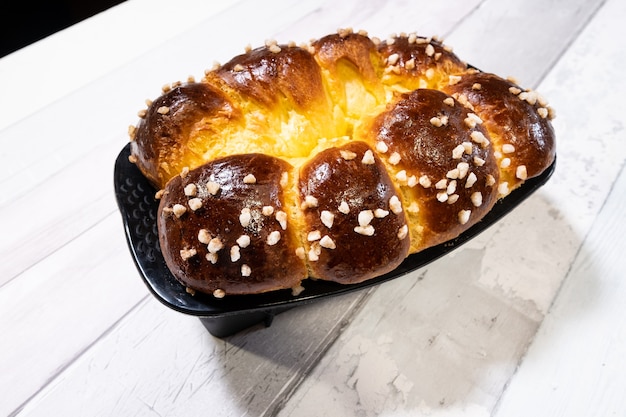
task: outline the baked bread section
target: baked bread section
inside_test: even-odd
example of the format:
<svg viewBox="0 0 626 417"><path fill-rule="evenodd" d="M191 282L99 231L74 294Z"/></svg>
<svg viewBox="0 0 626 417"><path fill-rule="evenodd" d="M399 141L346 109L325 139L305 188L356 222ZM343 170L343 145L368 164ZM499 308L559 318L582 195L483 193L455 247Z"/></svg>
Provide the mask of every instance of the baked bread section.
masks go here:
<svg viewBox="0 0 626 417"><path fill-rule="evenodd" d="M400 195L385 166L373 149L363 142L353 141L345 145L328 148L312 156L300 169L298 195L304 221L301 227L305 244L305 255L312 277L346 284L361 282L395 269L409 253L408 226Z"/></svg>
<svg viewBox="0 0 626 417"><path fill-rule="evenodd" d="M482 219L496 203L528 179L540 174L555 160L555 135L550 121L555 114L540 95L509 80L471 68L439 40L404 33L381 41L362 32L343 30L300 46L270 41L206 72L199 82L193 79L165 86L161 95L140 112L140 122L131 128L131 159L156 188L160 201L158 220L161 249L172 274L187 288L221 297L230 294L251 294L283 289L302 292L306 279L321 279L346 284L362 282L395 269L408 255L452 239Z"/></svg>
<svg viewBox="0 0 626 417"><path fill-rule="evenodd" d="M478 116L443 92L432 89L419 89L404 95L376 117L365 132L387 164L389 171L402 191L405 206L413 226L411 236L411 253L453 239L480 219L495 205L500 174L486 130L477 122Z"/></svg>
<svg viewBox="0 0 626 417"><path fill-rule="evenodd" d="M293 167L283 160L263 154L245 154L217 159L191 171L186 170L169 181L159 205L157 223L161 248L165 260L173 275L183 281L188 288L211 293L218 297L228 294L244 294L269 291L281 288L297 288L302 280L308 275L304 258L295 255L300 245L298 230L288 218L289 204L294 200L283 191L291 189L287 183L294 176Z"/></svg>
<svg viewBox="0 0 626 417"><path fill-rule="evenodd" d="M480 72L470 72L459 79L457 83L442 87L445 92L455 97L460 97L466 106L480 116L492 142L492 151L498 163L501 178L498 184L500 197L504 197L528 178L536 177L551 164L555 156L554 130L550 121L554 115L544 98L534 91L524 90L511 81L503 79L493 74Z"/></svg>

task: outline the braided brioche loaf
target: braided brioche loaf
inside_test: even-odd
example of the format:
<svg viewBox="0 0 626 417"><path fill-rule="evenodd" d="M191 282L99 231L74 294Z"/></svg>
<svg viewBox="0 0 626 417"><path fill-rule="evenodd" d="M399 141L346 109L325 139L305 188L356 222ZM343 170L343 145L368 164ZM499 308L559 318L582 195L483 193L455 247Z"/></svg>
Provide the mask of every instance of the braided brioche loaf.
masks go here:
<svg viewBox="0 0 626 417"><path fill-rule="evenodd" d="M201 81L190 80L165 87L162 95L148 105L136 127L131 127L131 159L159 191L158 226L162 253L171 272L190 292L199 291L221 297L227 294L250 294L283 289L303 290L302 283L307 277L347 284L362 282L393 270L410 254L452 239L476 223L501 199L526 180L543 172L553 161L556 152L551 110L536 92L523 89L511 81L469 67L439 40L404 34L382 41L345 29L300 47L269 42L205 73Z"/></svg>

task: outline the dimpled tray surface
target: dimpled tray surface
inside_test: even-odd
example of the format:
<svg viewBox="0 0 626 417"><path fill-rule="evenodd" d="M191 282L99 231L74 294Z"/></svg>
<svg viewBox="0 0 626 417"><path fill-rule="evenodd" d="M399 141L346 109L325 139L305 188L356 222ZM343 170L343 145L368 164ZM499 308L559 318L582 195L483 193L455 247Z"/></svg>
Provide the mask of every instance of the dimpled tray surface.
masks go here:
<svg viewBox="0 0 626 417"><path fill-rule="evenodd" d="M114 185L117 202L122 218L129 248L140 275L153 295L166 306L183 313L199 317L212 335L219 337L227 336L261 321L270 326L274 315L290 308L322 298L352 292L397 278L426 265L458 247L494 224L528 197L549 179L555 168L555 162L540 176L530 179L504 199L498 202L483 220L455 239L407 257L401 265L392 272L359 284L344 285L318 280L309 280L304 285L305 289L299 296L293 296L290 290L281 290L263 294L247 295L230 295L221 299L197 292L192 296L171 274L161 254L156 221L158 202L154 196L156 191L135 165L129 162L130 148L128 143L117 156L114 172Z"/></svg>

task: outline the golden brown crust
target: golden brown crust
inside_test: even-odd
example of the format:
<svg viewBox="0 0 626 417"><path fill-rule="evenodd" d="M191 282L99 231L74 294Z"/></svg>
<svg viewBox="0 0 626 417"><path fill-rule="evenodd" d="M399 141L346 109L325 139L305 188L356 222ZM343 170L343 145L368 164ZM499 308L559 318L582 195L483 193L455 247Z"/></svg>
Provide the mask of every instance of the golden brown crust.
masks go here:
<svg viewBox="0 0 626 417"><path fill-rule="evenodd" d="M401 187L408 207L415 203L414 223L420 225L419 233L414 233L412 241L412 252L449 240L480 220L491 208L496 200L499 173L493 153L492 144L481 140L486 137L486 132L480 124L476 124L469 110L443 92L430 89L418 89L402 98L377 117L370 132L377 143L384 143L387 150L383 155Z"/></svg>
<svg viewBox="0 0 626 417"><path fill-rule="evenodd" d="M307 275L304 262L294 255L299 242L294 229L288 222L287 207L281 182L285 182L285 175L293 175L291 166L282 160L261 154L249 154L224 158L210 162L200 168L175 177L168 183L160 203L157 215L161 249L167 264L174 276L189 288L208 293L219 291L229 294L257 293L298 286Z"/></svg>
<svg viewBox="0 0 626 417"><path fill-rule="evenodd" d="M407 223L397 190L384 165L369 146L363 142L352 142L341 147L333 147L316 154L300 169L298 190L304 219L302 230L311 277L348 284L361 282L395 269L408 254L409 242Z"/></svg>
<svg viewBox="0 0 626 417"><path fill-rule="evenodd" d="M217 126L227 124L233 119L239 116L228 98L220 91L205 83L188 83L176 87L166 92L151 103L145 115L139 123L136 130L136 134L131 144L131 152L137 161L137 165L145 176L158 188L163 187L168 180L182 171L183 167L197 166L202 163L202 155L193 151L194 147L191 141L194 129L201 129L202 120L212 119L212 124Z"/></svg>
<svg viewBox="0 0 626 417"><path fill-rule="evenodd" d="M189 288L217 295L256 293L297 286L307 276L344 283L362 282L394 269L408 255L454 238L482 219L495 203L528 179L543 172L555 158L555 135L550 121L554 114L540 96L498 76L470 68L439 40L410 34L392 37L383 41L347 30L332 34L301 47L269 42L205 73L201 81L175 85L149 105L136 129L131 129L131 158L157 189L165 188L158 223L163 255L174 275ZM200 191L207 181L219 183L219 195L185 196L184 187L192 181ZM201 240L219 239L225 246L214 253L199 239L199 229L203 229ZM249 234L252 242L244 249L236 241L243 234ZM253 221L245 226L240 222L249 215ZM280 220L271 217L270 213L280 212ZM229 250L238 245L231 260Z"/></svg>
<svg viewBox="0 0 626 417"><path fill-rule="evenodd" d="M356 80L360 80L370 92L382 93L380 86L380 77L383 63L375 45L368 37L354 33L344 35L336 34L328 35L312 43L312 47L319 65L329 72L328 82L341 82Z"/></svg>
<svg viewBox="0 0 626 417"><path fill-rule="evenodd" d="M381 57L387 64L383 82L397 89L400 88L411 91L420 88L437 88L441 85L449 83L449 75L464 73L467 69L467 65L454 54L451 49L437 40L412 35L410 36L393 38L382 42L378 47Z"/></svg>
<svg viewBox="0 0 626 417"><path fill-rule="evenodd" d="M555 136L547 104L537 93L524 90L514 83L492 74L479 72L463 75L458 83L445 87L444 91L458 97L462 95L484 122L484 126L488 131L493 142L494 150L501 172L501 184L509 184L504 186L501 194L504 195L518 187L525 179L535 177L545 170L555 159Z"/></svg>
<svg viewBox="0 0 626 417"><path fill-rule="evenodd" d="M303 111L326 104L326 98L322 82L320 68L311 54L301 48L281 46L273 44L274 52L267 48L257 48L246 54L236 57L215 71L214 76L222 80L227 86L240 93L243 98L255 100L259 104L273 110L279 106L283 109L295 109Z"/></svg>

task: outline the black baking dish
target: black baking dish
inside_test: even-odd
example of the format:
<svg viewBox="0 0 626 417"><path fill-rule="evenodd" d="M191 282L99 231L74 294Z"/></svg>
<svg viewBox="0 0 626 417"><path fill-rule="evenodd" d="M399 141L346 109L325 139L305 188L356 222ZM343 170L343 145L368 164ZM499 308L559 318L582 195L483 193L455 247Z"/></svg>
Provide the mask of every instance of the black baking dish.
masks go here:
<svg viewBox="0 0 626 417"><path fill-rule="evenodd" d="M156 221L158 202L154 196L156 191L135 165L129 162L130 148L128 143L117 156L114 172L114 185L117 202L122 218L129 248L140 275L154 296L165 305L179 312L199 317L209 332L218 338L230 335L252 325L262 322L269 326L274 315L291 308L323 298L352 292L397 278L426 265L453 250L477 235L495 223L517 206L547 181L554 172L555 162L540 176L528 180L504 199L498 202L483 220L455 239L407 257L403 263L392 272L359 284L345 285L317 280L306 281L304 292L294 297L290 290L285 290L253 295L231 295L221 299L199 293L192 296L171 274L161 254Z"/></svg>

